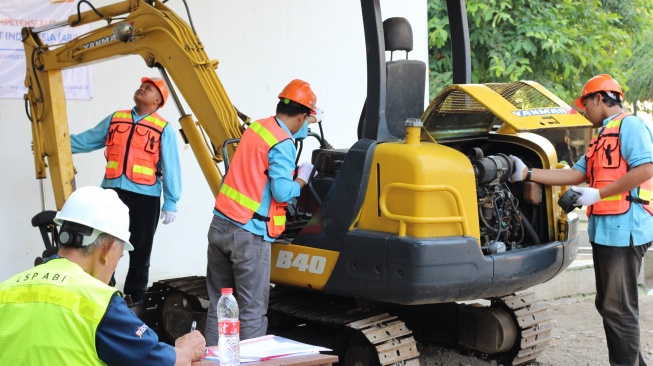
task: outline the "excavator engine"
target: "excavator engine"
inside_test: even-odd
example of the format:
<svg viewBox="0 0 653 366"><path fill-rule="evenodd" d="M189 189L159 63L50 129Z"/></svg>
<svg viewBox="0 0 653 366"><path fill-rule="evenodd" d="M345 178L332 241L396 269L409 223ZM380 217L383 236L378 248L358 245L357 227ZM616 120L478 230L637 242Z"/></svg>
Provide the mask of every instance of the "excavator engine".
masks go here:
<svg viewBox="0 0 653 366"><path fill-rule="evenodd" d="M507 183L515 168L509 157L503 154L491 155L485 158L483 152L480 148L473 148L473 154L470 158L477 182L477 192L481 247L485 254L494 254L513 249L524 241L524 232L523 217L518 208L519 203L510 190Z"/></svg>

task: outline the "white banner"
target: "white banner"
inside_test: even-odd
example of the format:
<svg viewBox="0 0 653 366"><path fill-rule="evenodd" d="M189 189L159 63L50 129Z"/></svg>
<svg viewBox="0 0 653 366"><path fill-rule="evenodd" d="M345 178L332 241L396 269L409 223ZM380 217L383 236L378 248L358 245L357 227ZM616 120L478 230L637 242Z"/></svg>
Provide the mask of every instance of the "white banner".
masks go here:
<svg viewBox="0 0 653 366"><path fill-rule="evenodd" d="M24 84L25 79L26 61L30 55L25 55L23 45L21 41L21 28L26 27L38 27L67 20L69 16L76 13L77 2L73 0L0 0L0 98L17 98L22 99L27 90ZM62 74L66 98L90 100L93 96L91 66L84 66L71 69L63 70ZM91 29L89 25L71 28L67 26L46 31L39 34L44 44L52 46L69 41L79 35L87 32ZM89 10L83 4L81 11Z"/></svg>

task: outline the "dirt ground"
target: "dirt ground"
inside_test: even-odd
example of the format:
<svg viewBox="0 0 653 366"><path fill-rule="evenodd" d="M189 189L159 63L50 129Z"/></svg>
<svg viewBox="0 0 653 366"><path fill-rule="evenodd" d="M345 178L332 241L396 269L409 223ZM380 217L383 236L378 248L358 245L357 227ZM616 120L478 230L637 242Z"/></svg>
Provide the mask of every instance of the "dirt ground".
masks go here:
<svg viewBox="0 0 653 366"><path fill-rule="evenodd" d="M554 327L548 349L534 362L529 364L533 366L592 366L609 365L604 333L600 316L594 307L594 296L579 298L569 298L546 301L553 319ZM421 352L420 361L421 366L501 366L500 363L468 357L451 350L446 350L436 346L419 344L417 349ZM653 366L653 295L640 294L640 314L641 348L648 364Z"/></svg>

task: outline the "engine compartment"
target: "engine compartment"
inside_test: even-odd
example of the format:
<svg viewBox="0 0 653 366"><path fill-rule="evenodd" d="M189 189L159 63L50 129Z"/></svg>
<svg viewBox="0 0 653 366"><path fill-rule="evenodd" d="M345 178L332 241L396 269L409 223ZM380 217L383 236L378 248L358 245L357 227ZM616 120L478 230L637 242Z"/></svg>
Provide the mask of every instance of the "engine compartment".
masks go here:
<svg viewBox="0 0 653 366"><path fill-rule="evenodd" d="M508 155L512 153L520 157L528 166L541 167L542 163L537 153L527 148L503 143L486 138L443 142L449 147L467 156L473 168L476 184L475 190L480 232L480 246L485 256L537 245L551 240L551 231L547 216L546 199L543 185L533 182L508 182L514 171L514 166ZM349 149L318 149L313 151L312 158L315 168L315 175L310 179L307 189L302 190L301 196L289 205L287 216L287 229L278 241L290 243L309 222L330 190Z"/></svg>

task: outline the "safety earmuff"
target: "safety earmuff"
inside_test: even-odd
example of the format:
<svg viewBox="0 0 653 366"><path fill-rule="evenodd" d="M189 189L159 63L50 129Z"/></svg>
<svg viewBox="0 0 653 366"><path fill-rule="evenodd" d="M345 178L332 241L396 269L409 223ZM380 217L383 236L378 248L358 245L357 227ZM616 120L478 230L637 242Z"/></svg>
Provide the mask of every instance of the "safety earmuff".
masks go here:
<svg viewBox="0 0 653 366"><path fill-rule="evenodd" d="M68 221L64 221L61 227L58 238L60 245L64 246L77 247L83 247L84 236L90 236L93 232L93 228L80 224L73 222Z"/></svg>

